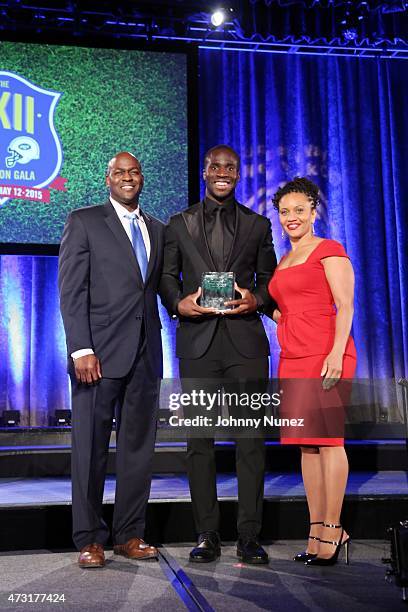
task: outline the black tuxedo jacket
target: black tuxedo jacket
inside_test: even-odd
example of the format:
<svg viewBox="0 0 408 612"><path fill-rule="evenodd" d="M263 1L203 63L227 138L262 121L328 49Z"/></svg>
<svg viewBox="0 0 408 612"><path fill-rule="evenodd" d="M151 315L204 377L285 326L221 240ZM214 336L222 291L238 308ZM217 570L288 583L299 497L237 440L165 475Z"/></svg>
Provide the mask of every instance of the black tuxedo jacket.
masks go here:
<svg viewBox="0 0 408 612"><path fill-rule="evenodd" d="M163 261L164 224L143 212L151 243L151 251L146 280L144 284L131 243L111 203L83 208L71 212L66 223L61 242L59 262L59 284L61 309L66 335L68 355L79 349L92 348L101 362L102 376L110 378L124 377L129 371L137 354L142 324L144 320L149 358L158 376L162 374L161 324L158 312L157 293Z"/></svg>
<svg viewBox="0 0 408 612"><path fill-rule="evenodd" d="M183 297L196 291L201 284L201 273L216 270L207 241L204 226L204 204L201 202L173 216L166 228L163 273L160 285L160 296L166 308L172 315L177 314L177 304ZM226 269L235 273L238 286L248 289L256 296L261 310L267 311L274 305L268 293L267 286L276 266L276 258L272 241L270 220L237 203L234 238ZM247 315L231 316L225 315L225 321L233 343L239 352L245 357L255 358L269 355L269 343L259 313L255 312ZM180 318L176 334L176 353L179 358L196 359L201 357L210 345L219 316L206 316L202 318Z"/></svg>

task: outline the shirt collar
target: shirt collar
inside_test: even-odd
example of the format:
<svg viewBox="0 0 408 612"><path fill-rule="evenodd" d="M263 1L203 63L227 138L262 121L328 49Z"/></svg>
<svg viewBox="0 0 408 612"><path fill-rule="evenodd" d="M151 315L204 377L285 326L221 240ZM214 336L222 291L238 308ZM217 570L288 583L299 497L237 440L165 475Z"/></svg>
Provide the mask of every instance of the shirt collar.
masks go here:
<svg viewBox="0 0 408 612"><path fill-rule="evenodd" d="M234 195L229 196L222 204L218 204L217 202L205 195L204 201L204 205L206 210L210 213L212 213L220 207L221 207L227 212L231 211L235 206L236 201Z"/></svg>
<svg viewBox="0 0 408 612"><path fill-rule="evenodd" d="M142 217L140 206L138 205L134 212L130 213L125 207L115 200L110 196L110 201L120 219L129 215L136 215L139 220L143 220L143 215Z"/></svg>

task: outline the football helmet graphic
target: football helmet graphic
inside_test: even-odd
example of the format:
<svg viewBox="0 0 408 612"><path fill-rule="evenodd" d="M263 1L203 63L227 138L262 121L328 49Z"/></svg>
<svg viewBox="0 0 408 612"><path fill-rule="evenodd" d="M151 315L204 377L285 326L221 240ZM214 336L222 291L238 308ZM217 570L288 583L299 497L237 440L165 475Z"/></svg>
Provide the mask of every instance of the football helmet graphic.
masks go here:
<svg viewBox="0 0 408 612"><path fill-rule="evenodd" d="M33 160L36 160L40 158L40 147L36 140L27 136L20 136L13 139L8 146L8 152L11 154L5 158L6 168L13 168L17 163L22 164L26 164Z"/></svg>

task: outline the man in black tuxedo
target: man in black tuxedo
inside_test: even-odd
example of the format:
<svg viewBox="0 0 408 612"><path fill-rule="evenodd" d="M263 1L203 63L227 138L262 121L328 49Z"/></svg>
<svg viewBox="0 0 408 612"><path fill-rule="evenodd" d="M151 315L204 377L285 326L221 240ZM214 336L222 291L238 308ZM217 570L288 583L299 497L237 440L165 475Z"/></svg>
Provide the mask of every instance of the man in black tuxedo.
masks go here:
<svg viewBox="0 0 408 612"><path fill-rule="evenodd" d="M238 154L227 145L218 145L206 153L203 177L207 188L203 201L172 217L166 229L164 263L160 292L162 300L169 312L179 317L176 340L176 350L179 361L181 379L226 379L230 380L267 379L269 371L268 365L269 343L258 312L267 311L272 304L266 287L277 264L272 242L270 221L235 201L235 188L239 178L240 162ZM245 563L268 563L268 556L258 541L262 520L264 472L264 444L261 437L236 439L236 463L238 482L238 538L237 554ZM212 561L220 555L219 522L219 511L216 488L216 474L213 438L197 438L189 437L187 451L187 463L194 518L199 537L198 544L190 553L190 560L198 562ZM234 308L222 316L198 305L202 273L210 271L230 271L235 273L240 298L229 303Z"/></svg>
<svg viewBox="0 0 408 612"><path fill-rule="evenodd" d="M73 540L80 552L79 567L100 567L105 564L104 547L109 535L107 526L102 517L102 503L112 421L116 414L116 488L113 528L114 553L133 559L157 558L157 550L143 541L146 508L150 490L152 461L155 440L159 385L162 374L161 326L157 303L157 290L162 270L164 225L141 210L138 203L144 180L140 163L131 153L120 152L109 162L106 177L111 197L104 205L83 208L70 213L62 236L59 264L59 282L61 309L66 335L72 391L72 486Z"/></svg>

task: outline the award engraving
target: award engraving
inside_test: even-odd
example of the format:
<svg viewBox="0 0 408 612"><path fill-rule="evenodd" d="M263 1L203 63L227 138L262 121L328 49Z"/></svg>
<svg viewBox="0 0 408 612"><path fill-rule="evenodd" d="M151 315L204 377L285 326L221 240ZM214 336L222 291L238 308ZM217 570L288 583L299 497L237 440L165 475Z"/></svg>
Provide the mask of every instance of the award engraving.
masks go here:
<svg viewBox="0 0 408 612"><path fill-rule="evenodd" d="M200 300L200 306L208 308L215 308L220 311L224 311L229 309L232 307L226 307L224 302L229 301L234 299L234 295L235 273L231 272L207 272L202 274L202 292Z"/></svg>

